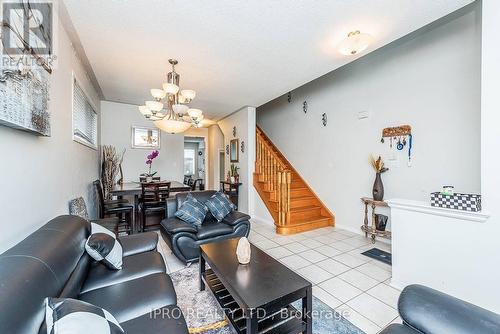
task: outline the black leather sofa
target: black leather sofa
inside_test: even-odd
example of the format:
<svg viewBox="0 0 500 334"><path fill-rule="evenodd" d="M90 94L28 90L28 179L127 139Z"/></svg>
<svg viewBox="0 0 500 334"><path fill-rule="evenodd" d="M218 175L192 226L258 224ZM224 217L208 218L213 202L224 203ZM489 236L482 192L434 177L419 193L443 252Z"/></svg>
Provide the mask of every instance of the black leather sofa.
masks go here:
<svg viewBox="0 0 500 334"><path fill-rule="evenodd" d="M101 307L113 314L127 333L155 334L160 333L188 333L186 323L176 304L176 295L171 279L167 274L162 256L156 251L158 235L153 232L127 236L120 239L124 252L123 269L118 271L108 269L102 264L94 261L86 254L84 246L90 231L89 223L85 219L75 216L59 216L49 222L0 256L0 333L19 334L46 333L44 299L48 297L71 298L79 299Z"/></svg>
<svg viewBox="0 0 500 334"><path fill-rule="evenodd" d="M494 313L469 303L432 289L421 285L411 285L402 290L398 303L398 309L404 324L391 324L379 334L489 334L500 333L500 315ZM495 291L495 287L492 287L492 291Z"/></svg>
<svg viewBox="0 0 500 334"><path fill-rule="evenodd" d="M246 214L236 211L232 212L224 218L221 222L217 222L209 211L202 225L198 228L175 217L174 214L186 199L187 193L178 193L175 197L167 200L165 218L161 223L161 232L163 237L175 255L182 261L187 264L198 260L199 256L199 246L202 244L238 237L247 237L250 231L250 216ZM205 191L190 192L198 201L205 202L216 192L211 190Z"/></svg>

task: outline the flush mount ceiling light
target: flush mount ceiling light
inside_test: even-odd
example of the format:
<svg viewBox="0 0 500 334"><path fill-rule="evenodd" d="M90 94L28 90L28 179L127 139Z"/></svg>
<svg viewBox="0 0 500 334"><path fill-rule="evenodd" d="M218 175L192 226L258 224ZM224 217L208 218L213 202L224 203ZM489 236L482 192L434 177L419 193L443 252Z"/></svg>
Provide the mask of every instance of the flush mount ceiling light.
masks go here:
<svg viewBox="0 0 500 334"><path fill-rule="evenodd" d="M187 105L196 97L196 91L187 89L180 90L179 83L180 79L180 75L174 71L178 61L174 59L169 59L169 62L172 66L172 71L167 74L167 81L163 85L163 89L151 89L150 92L154 99L153 101L146 101L144 106L140 106L139 110L146 119L153 121L156 126L165 132L174 134L183 132L192 127L201 127L201 122L204 118L201 110L197 109L190 109Z"/></svg>
<svg viewBox="0 0 500 334"><path fill-rule="evenodd" d="M340 43L339 48L340 53L347 55L355 55L365 50L370 44L372 40L372 36L366 33L362 33L358 30L349 33L347 37Z"/></svg>

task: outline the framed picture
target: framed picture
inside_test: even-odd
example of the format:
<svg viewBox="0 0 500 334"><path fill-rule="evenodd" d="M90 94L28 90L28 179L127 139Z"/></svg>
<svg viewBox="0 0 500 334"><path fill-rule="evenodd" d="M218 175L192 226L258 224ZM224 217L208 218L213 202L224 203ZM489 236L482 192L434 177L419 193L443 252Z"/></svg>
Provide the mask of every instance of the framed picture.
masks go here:
<svg viewBox="0 0 500 334"><path fill-rule="evenodd" d="M232 139L230 142L230 162L239 162L239 139Z"/></svg>
<svg viewBox="0 0 500 334"><path fill-rule="evenodd" d="M160 149L160 131L158 128L150 127L132 126L131 143L132 148L156 149Z"/></svg>

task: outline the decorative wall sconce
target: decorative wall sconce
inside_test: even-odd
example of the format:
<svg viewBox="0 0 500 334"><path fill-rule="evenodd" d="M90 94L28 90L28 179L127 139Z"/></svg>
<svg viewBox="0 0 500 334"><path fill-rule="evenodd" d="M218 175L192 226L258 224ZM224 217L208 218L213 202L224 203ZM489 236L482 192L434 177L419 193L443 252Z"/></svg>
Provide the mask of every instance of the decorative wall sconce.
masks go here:
<svg viewBox="0 0 500 334"><path fill-rule="evenodd" d="M231 133L233 133L233 137L236 137L237 130L235 125L233 128L233 132Z"/></svg>
<svg viewBox="0 0 500 334"><path fill-rule="evenodd" d="M292 95L290 91L287 96L287 99L288 103L291 103L292 97Z"/></svg>
<svg viewBox="0 0 500 334"><path fill-rule="evenodd" d="M324 113L322 115L322 122L323 126L324 126L326 127L328 119L327 121L327 115L328 114Z"/></svg>
<svg viewBox="0 0 500 334"><path fill-rule="evenodd" d="M245 149L245 145L244 141L241 141L241 145L240 143L241 148L241 152L244 153Z"/></svg>
<svg viewBox="0 0 500 334"><path fill-rule="evenodd" d="M306 113L307 113L308 109L308 106L307 101L304 101L303 104L303 112Z"/></svg>

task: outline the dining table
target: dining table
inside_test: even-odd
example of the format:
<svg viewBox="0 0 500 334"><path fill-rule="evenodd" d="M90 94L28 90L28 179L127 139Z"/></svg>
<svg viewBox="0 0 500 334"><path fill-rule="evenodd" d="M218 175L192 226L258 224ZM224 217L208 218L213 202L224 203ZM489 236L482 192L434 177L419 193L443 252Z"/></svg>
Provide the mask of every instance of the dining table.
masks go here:
<svg viewBox="0 0 500 334"><path fill-rule="evenodd" d="M111 191L112 196L115 196L120 199L125 196L129 196L134 198L134 214L133 225L132 229L133 233L137 232L137 227L135 226L138 219L139 205L139 200L142 193L142 187L140 182L127 182L120 184L116 184ZM171 182L170 193L185 192L192 190L190 186L177 181L160 181L163 182Z"/></svg>

